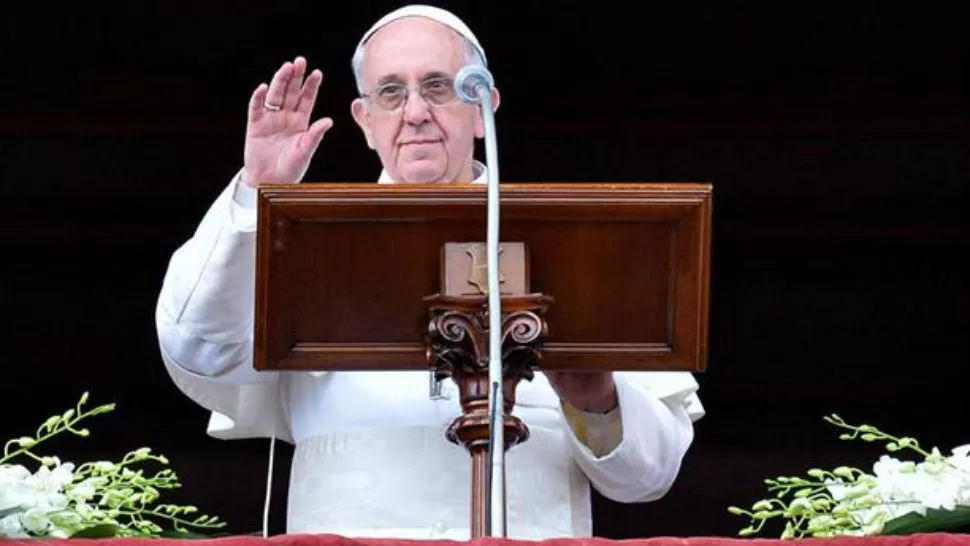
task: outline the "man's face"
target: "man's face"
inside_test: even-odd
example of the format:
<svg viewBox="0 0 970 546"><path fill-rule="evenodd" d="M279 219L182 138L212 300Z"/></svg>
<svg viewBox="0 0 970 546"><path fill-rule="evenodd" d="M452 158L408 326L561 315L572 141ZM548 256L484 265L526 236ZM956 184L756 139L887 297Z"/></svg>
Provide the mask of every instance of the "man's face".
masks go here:
<svg viewBox="0 0 970 546"><path fill-rule="evenodd" d="M393 22L379 30L367 43L361 77L365 94L372 94L385 84L399 84L405 88L403 105L392 111L383 110L377 103L377 97L358 99L352 104L352 114L364 133L369 147L375 150L393 180L404 182L472 182L474 139L483 137L483 127L478 107L456 100L442 107L422 97L420 90L422 84L432 92L452 85L452 79L465 63L461 36L446 26L426 18L408 17ZM497 91L493 96L497 103Z"/></svg>

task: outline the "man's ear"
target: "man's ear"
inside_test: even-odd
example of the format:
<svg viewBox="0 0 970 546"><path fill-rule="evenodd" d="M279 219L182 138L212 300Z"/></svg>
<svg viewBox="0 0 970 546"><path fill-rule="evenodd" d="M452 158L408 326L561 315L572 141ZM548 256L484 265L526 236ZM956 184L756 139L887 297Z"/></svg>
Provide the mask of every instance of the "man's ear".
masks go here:
<svg viewBox="0 0 970 546"><path fill-rule="evenodd" d="M480 109L476 106L476 115L475 134L478 139L484 138L484 121ZM492 99L493 113L498 110L500 103L500 94L498 88L494 87L492 93Z"/></svg>
<svg viewBox="0 0 970 546"><path fill-rule="evenodd" d="M362 131L366 140L368 147L373 150L375 147L372 134L369 126L367 106L363 98L356 98L351 105L351 112L354 119Z"/></svg>

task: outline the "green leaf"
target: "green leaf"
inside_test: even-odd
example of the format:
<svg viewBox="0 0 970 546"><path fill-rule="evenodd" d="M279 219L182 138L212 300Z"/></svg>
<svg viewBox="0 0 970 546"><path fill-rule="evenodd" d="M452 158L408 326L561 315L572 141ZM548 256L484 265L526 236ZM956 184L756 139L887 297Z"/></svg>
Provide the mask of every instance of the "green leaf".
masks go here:
<svg viewBox="0 0 970 546"><path fill-rule="evenodd" d="M881 534L886 535L906 535L910 534L954 530L966 526L970 526L970 506L959 506L952 510L946 510L928 509L925 517L915 513L911 513L889 521L885 525Z"/></svg>
<svg viewBox="0 0 970 546"><path fill-rule="evenodd" d="M70 538L111 538L117 536L118 529L117 525L106 523L91 526L80 530L72 534Z"/></svg>

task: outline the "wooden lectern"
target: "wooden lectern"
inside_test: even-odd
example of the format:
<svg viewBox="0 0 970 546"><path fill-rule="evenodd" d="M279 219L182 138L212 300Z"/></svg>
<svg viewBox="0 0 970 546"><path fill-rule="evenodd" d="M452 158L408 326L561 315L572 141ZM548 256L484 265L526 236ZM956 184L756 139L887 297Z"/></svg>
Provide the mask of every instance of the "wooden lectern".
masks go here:
<svg viewBox="0 0 970 546"><path fill-rule="evenodd" d="M483 185L381 185L369 183L274 185L259 189L254 352L256 369L297 371L430 370L440 379L449 377L458 384L462 409L446 436L470 450L472 468L472 537L478 538L486 527L487 464L489 448L488 381L488 320L486 258L487 187ZM659 370L701 372L706 370L711 236L711 187L706 184L502 184L501 189L500 259L505 450L528 438L528 427L512 415L516 385L539 368L554 370Z"/></svg>

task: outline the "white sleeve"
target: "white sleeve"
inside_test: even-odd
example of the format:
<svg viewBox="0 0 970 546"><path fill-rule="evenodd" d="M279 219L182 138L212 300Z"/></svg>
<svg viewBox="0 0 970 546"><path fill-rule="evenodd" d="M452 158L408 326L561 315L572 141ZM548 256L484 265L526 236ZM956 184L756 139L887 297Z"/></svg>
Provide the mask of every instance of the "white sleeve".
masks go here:
<svg viewBox="0 0 970 546"><path fill-rule="evenodd" d="M597 491L609 499L623 503L646 502L659 499L667 493L679 474L682 461L694 437L693 422L705 415L696 393L698 386L692 375L686 372L615 372L622 430L622 438L616 448L602 456L597 456L566 426L575 459Z"/></svg>
<svg viewBox="0 0 970 546"><path fill-rule="evenodd" d="M187 372L222 382L245 384L277 381L277 372L257 372L253 367L252 350L255 262L255 190L241 183L238 173L210 207L190 239L174 252L164 278L156 309L156 323L161 350L168 360Z"/></svg>

